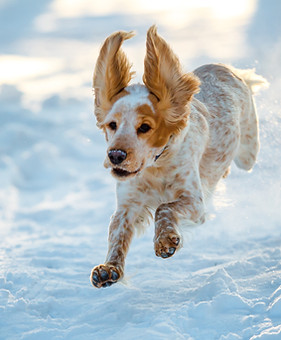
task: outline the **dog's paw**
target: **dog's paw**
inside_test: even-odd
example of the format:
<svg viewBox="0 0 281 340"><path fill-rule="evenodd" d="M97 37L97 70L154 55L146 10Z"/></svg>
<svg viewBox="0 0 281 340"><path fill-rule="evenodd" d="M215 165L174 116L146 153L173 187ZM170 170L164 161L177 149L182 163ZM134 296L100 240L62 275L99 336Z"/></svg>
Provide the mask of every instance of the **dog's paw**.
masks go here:
<svg viewBox="0 0 281 340"><path fill-rule="evenodd" d="M90 278L92 283L96 288L107 287L111 286L114 282L115 283L121 278L122 274L120 270L115 267L111 265L108 265L104 264L106 265L101 265L97 266L92 270Z"/></svg>
<svg viewBox="0 0 281 340"><path fill-rule="evenodd" d="M170 231L166 232L161 232L158 237L155 237L154 242L154 247L156 256L164 258L168 258L172 256L173 256L176 251L176 250L180 248L180 236L175 232L171 233Z"/></svg>

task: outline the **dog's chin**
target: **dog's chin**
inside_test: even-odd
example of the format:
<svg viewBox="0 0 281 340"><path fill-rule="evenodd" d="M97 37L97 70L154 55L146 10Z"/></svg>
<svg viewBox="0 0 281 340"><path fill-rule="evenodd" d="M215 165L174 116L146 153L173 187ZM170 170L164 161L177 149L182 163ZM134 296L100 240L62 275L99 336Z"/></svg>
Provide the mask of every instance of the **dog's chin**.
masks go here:
<svg viewBox="0 0 281 340"><path fill-rule="evenodd" d="M131 172L124 169L118 168L112 168L111 170L112 176L121 181L124 181L132 178L138 175L140 172L142 168L142 165L138 170Z"/></svg>

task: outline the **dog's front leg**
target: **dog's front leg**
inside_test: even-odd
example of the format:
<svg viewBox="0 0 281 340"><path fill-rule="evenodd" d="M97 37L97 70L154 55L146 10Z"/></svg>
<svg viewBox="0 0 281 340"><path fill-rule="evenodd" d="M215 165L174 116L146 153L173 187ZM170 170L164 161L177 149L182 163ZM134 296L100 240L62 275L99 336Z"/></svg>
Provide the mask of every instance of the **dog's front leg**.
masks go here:
<svg viewBox="0 0 281 340"><path fill-rule="evenodd" d="M123 276L124 272L125 258L127 254L134 232L133 226L128 217L128 213L125 211L117 211L113 217L110 224L109 228L108 247L108 252L105 263L101 265L97 266L92 270L91 277L91 281L94 286L98 288L107 287L115 283Z"/></svg>
<svg viewBox="0 0 281 340"><path fill-rule="evenodd" d="M157 208L155 215L155 231L154 244L155 254L163 258L171 257L181 245L181 238L177 226L180 218L183 218L194 224L195 223L203 223L205 218L205 212L202 193L199 191L192 195L189 190L181 193L175 201L162 204Z"/></svg>

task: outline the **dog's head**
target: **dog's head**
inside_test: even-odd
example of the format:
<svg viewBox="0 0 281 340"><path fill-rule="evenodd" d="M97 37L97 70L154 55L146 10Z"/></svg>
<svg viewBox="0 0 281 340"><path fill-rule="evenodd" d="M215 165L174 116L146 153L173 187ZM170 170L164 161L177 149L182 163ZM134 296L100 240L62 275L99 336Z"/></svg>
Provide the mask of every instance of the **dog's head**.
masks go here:
<svg viewBox="0 0 281 340"><path fill-rule="evenodd" d="M93 85L95 93L95 113L97 120L97 124L105 133L108 144L107 156L105 162L105 167L111 167L113 175L120 180L127 179L137 175L146 167L151 165L167 144L171 136L179 133L188 124L189 110L189 103L195 93L199 92L199 80L191 73L183 73L178 59L165 41L157 35L156 27L152 25L147 34L147 49L144 64L144 71L143 80L145 85L128 85L133 74L130 70L131 66L121 48L122 41L132 37L135 33L122 31L111 34L105 41L101 49L94 72Z"/></svg>

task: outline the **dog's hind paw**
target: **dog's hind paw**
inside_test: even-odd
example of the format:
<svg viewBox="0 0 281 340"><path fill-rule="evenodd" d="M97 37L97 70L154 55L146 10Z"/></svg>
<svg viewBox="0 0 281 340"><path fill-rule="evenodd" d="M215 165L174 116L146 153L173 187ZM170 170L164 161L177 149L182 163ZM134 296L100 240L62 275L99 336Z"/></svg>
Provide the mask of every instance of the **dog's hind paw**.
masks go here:
<svg viewBox="0 0 281 340"><path fill-rule="evenodd" d="M101 265L97 266L92 270L90 278L91 282L92 283L94 287L99 288L104 287L102 288L108 287L115 283L120 279L122 275L121 270L111 265L108 265L104 264L106 265Z"/></svg>
<svg viewBox="0 0 281 340"><path fill-rule="evenodd" d="M156 256L164 258L164 259L173 256L176 251L176 250L180 248L180 237L178 234L169 232L163 232L157 237L155 237L154 242L154 247Z"/></svg>

